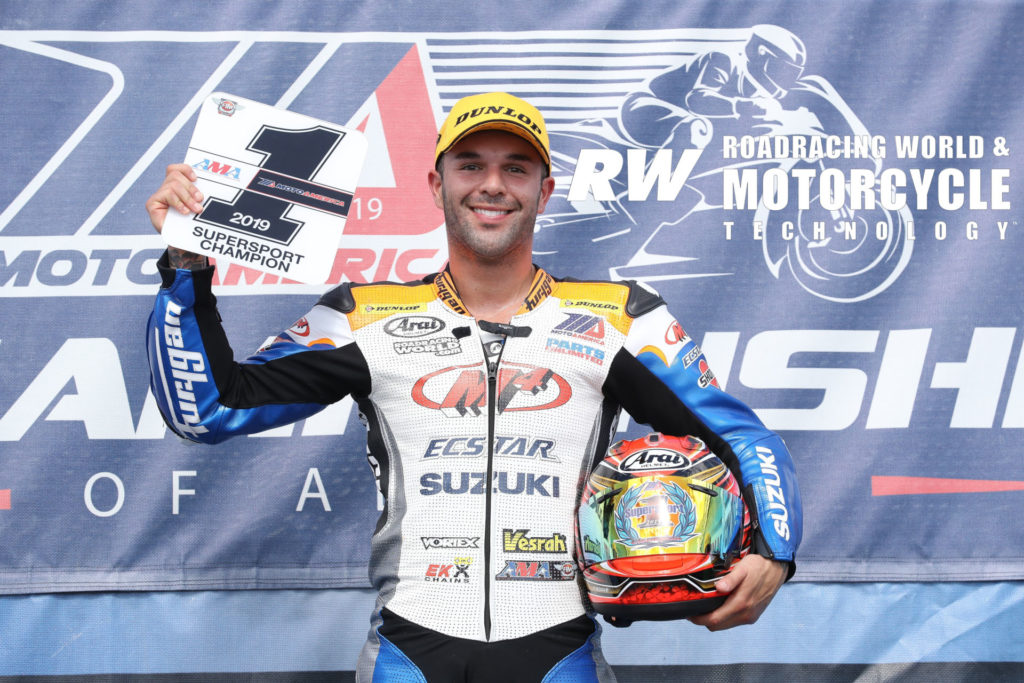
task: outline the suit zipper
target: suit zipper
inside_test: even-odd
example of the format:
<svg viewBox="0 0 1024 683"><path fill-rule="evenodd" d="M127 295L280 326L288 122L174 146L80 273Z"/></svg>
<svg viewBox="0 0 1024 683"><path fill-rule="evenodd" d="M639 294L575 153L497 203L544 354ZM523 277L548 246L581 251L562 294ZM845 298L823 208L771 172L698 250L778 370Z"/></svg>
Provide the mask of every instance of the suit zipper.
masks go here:
<svg viewBox="0 0 1024 683"><path fill-rule="evenodd" d="M487 404L488 410L487 466L485 478L485 520L484 543L484 612L483 617L485 636L485 641L490 641L491 624L490 595L492 570L491 565L491 523L492 501L494 485L494 438L496 417L497 385L498 370L507 338L503 342L500 350L492 365L486 349L484 349L484 360L487 368L488 388Z"/></svg>
<svg viewBox="0 0 1024 683"><path fill-rule="evenodd" d="M484 619L485 641L490 641L491 620L490 607L491 558L491 513L493 482L493 449L495 418L496 386L496 373L488 369L488 436L487 469L485 477L485 493L486 497L485 516L484 557Z"/></svg>

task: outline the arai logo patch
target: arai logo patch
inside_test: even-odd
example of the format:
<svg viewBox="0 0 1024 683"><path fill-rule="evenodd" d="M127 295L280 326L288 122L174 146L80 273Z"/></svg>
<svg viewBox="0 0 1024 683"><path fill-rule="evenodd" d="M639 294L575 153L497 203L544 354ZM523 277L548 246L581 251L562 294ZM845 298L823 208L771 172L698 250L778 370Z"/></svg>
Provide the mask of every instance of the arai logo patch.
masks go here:
<svg viewBox="0 0 1024 683"><path fill-rule="evenodd" d="M407 338L422 337L445 329L445 323L440 319L430 316L405 316L390 321L384 326L384 331L391 336Z"/></svg>
<svg viewBox="0 0 1024 683"><path fill-rule="evenodd" d="M681 453L672 450L652 448L643 450L630 455L621 462L618 469L624 472L675 470L690 466L691 460Z"/></svg>

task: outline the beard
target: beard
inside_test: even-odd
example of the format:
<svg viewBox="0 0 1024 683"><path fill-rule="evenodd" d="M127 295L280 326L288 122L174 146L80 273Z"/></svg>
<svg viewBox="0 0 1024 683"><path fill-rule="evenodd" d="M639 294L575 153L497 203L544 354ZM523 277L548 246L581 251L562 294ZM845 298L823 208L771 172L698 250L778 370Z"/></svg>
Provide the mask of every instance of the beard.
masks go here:
<svg viewBox="0 0 1024 683"><path fill-rule="evenodd" d="M485 261L499 261L507 255L524 246L531 247L537 212L535 206L532 211L527 210L514 200L506 200L499 202L488 200L488 205L518 212L516 219L508 225L500 228L483 228L475 224L472 210L467 203L458 202L446 192L442 192L447 231L450 243L460 245L479 259Z"/></svg>

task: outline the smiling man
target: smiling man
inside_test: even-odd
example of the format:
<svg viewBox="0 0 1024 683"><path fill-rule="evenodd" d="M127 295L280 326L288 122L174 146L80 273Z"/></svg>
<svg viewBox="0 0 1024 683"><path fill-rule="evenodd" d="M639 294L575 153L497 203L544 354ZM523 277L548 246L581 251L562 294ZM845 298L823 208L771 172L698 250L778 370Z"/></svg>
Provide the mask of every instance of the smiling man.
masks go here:
<svg viewBox="0 0 1024 683"><path fill-rule="evenodd" d="M476 317L504 323L519 309L534 279L532 259L532 240L537 214L542 212L554 189L546 130L534 122L543 120L539 112L527 103L504 93L490 93L465 98L455 105L441 129L435 153L436 165L427 178L437 206L444 211L449 253L449 268L463 300Z"/></svg>
<svg viewBox="0 0 1024 683"><path fill-rule="evenodd" d="M612 681L615 677L600 653L597 622L582 596L574 560L574 521L582 483L607 451L620 410L663 433L698 436L728 465L742 483L754 523L753 548L716 587L730 596L720 608L690 620L714 630L754 622L792 571L801 533L800 502L791 459L781 439L763 426L750 409L719 389L698 349L655 292L630 282L583 282L557 279L531 263L533 225L554 190L544 118L532 105L507 93L488 93L462 99L452 108L439 134L429 187L447 222L449 266L417 283L344 284L326 293L302 319L242 363L234 362L211 291L212 269L203 257L170 249L160 263L163 281L150 322L148 341L153 391L169 426L183 438L209 443L294 422L351 394L365 419L370 459L386 503L372 538L370 580L380 593L356 680L516 683L535 681ZM203 208L192 168L176 164L146 206L158 231L169 207L185 213Z"/></svg>

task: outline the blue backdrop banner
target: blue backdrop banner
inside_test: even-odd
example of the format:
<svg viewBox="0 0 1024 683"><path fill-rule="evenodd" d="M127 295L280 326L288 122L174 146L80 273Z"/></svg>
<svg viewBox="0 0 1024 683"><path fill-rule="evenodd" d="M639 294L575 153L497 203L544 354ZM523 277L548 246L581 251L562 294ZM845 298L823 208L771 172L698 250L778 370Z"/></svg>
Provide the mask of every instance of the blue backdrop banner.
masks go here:
<svg viewBox="0 0 1024 683"><path fill-rule="evenodd" d="M368 540L381 504L365 454L365 433L348 399L294 426L205 448L169 435L149 394L143 328L159 279L154 265L163 248L142 207L170 164L183 158L201 101L216 89L364 131L370 151L331 274L323 284L306 285L236 265L218 267L215 293L238 356L295 322L332 283L417 279L445 265L444 222L426 187L437 126L458 97L501 89L529 99L548 115L557 192L536 225L535 261L558 276L638 279L657 287L690 335L701 343L720 385L747 402L786 439L796 461L807 521L795 579L838 581L1024 580L1024 378L1020 161L1024 126L1024 10L1016 3L879 2L813 3L588 3L585 22L578 7L546 8L540 23L525 4L503 13L428 3L299 3L203 4L201 17L155 4L29 3L0 15L0 117L5 127L0 201L0 593L367 586ZM623 420L622 436L643 435L645 427Z"/></svg>

